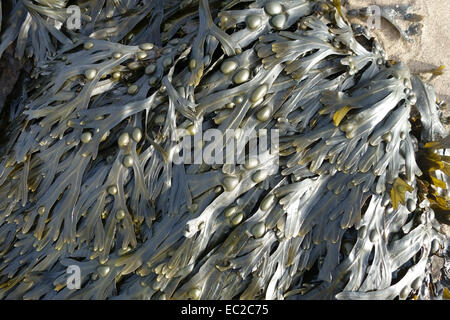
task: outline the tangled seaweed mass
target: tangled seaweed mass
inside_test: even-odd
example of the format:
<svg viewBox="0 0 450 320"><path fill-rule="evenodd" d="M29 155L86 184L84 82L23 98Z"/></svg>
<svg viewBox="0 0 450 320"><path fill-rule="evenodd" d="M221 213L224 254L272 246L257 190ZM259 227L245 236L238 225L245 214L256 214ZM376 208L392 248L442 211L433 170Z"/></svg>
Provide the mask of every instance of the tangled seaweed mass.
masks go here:
<svg viewBox="0 0 450 320"><path fill-rule="evenodd" d="M9 100L1 110L6 122L1 134L7 138L0 147L0 299L420 299L440 299L448 293L448 273L443 269L441 278L433 280L430 261L433 255L447 256L447 240L440 227L449 220L449 144L442 117L442 103L437 100L434 89L400 62L388 60L382 47L359 28L354 29L339 1L314 0L224 0L113 0L11 0L0 3L3 14L0 54L12 47L15 59L30 65L20 83L20 94ZM172 159L180 139L177 129L185 129L193 135L211 127L224 133L230 129L243 133L261 129L278 130L279 142L276 154L267 152L240 164L174 164ZM69 4L80 7L81 28L68 29ZM80 270L80 289L67 287L68 267L76 265ZM204 141L200 148L217 147L217 141Z"/></svg>

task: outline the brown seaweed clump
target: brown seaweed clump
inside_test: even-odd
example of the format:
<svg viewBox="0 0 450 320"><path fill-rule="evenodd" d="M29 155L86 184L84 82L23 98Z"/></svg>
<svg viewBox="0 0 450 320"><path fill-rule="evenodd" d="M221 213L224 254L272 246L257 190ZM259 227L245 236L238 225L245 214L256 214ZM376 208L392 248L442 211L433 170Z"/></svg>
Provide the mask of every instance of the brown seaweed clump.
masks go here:
<svg viewBox="0 0 450 320"><path fill-rule="evenodd" d="M339 1L313 0L234 0L222 1L192 0L115 0L53 1L2 0L0 54L12 49L16 59L31 67L23 70L15 97L10 97L1 112L6 124L2 134L7 138L0 146L0 299L442 299L449 282L445 275L436 282L431 278L431 255L447 256L448 239L441 233L441 223L449 223L449 141L442 122L442 105L436 98L434 89L400 62L391 62L375 39L349 23ZM255 159L245 154L243 163L174 163L182 132L193 136L211 129L220 134L214 139L204 139L191 147L228 156L223 146L234 140L242 141L250 131L277 133L280 142L274 150L259 153ZM79 268L79 288L70 287L68 270ZM69 28L68 22L79 8L79 28Z"/></svg>

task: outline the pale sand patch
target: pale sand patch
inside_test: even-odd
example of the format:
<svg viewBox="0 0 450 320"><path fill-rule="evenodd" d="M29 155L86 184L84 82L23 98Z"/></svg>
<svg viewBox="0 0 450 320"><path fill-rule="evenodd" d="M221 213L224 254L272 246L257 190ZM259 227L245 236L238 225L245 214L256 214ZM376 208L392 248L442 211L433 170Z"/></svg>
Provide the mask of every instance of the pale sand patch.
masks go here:
<svg viewBox="0 0 450 320"><path fill-rule="evenodd" d="M437 67L441 65L445 65L444 75L438 77L430 82L435 88L440 100L443 100L450 104L450 21L449 17L450 11L450 0L352 0L348 0L345 6L348 9L366 7L372 5L387 5L406 4L410 3L411 7L408 12L419 14L423 16L422 25L422 34L414 37L414 42L411 43L402 39L400 35L394 27L382 18L381 28L372 30L371 32L383 46L389 58L406 63L412 72L416 73L429 70ZM409 22L399 20L399 24L406 30L411 22ZM450 115L450 106L446 111L447 115Z"/></svg>

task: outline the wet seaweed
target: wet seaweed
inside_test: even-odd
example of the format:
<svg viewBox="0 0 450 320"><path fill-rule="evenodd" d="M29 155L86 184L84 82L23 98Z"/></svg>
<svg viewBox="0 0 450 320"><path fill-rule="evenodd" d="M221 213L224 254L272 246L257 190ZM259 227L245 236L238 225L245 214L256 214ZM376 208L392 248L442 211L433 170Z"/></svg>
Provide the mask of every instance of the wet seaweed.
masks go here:
<svg viewBox="0 0 450 320"><path fill-rule="evenodd" d="M281 0L277 1L79 1L82 14L80 30L70 30L65 27L67 1L11 1L13 9L0 36L0 54L15 41L16 58L24 61L33 57L34 67L24 86L24 98L12 100L10 119L6 130L9 140L0 147L0 299L373 299L442 298L442 283L430 283L439 289L429 294L431 255L446 252L448 239L442 234L440 224L448 214L448 141L434 89L400 62L392 64L376 39L362 45L338 1ZM183 129L192 136L209 128L219 129L225 142L234 138L224 134L231 128L244 135L256 129L279 130L280 143L276 153L264 152L256 159L246 158L244 164L173 163ZM74 264L81 269L81 287L75 290L67 287L67 268ZM216 150L228 154L217 140L205 141L200 150Z"/></svg>

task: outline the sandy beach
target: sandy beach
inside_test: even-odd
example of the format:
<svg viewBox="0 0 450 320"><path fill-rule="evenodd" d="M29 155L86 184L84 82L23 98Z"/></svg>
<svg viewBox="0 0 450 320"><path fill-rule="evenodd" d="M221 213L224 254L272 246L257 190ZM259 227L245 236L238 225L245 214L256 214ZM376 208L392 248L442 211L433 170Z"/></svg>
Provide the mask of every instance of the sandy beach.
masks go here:
<svg viewBox="0 0 450 320"><path fill-rule="evenodd" d="M435 88L438 95L439 99L450 103L450 20L448 16L450 12L450 0L348 0L345 6L348 9L360 8L372 5L394 5L411 4L409 12L418 14L424 16L421 22L423 25L421 34L413 37L413 43L402 39L398 31L389 23L382 18L381 28L372 30L372 34L378 39L385 49L389 58L406 63L412 72L416 73L430 70L442 65L446 66L444 74L434 79L430 82ZM407 29L410 23L406 21L398 20L403 29ZM450 115L450 110L446 110L447 115ZM365 22L361 20L357 22Z"/></svg>

